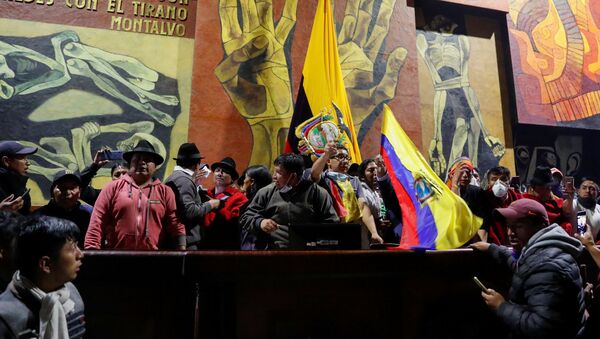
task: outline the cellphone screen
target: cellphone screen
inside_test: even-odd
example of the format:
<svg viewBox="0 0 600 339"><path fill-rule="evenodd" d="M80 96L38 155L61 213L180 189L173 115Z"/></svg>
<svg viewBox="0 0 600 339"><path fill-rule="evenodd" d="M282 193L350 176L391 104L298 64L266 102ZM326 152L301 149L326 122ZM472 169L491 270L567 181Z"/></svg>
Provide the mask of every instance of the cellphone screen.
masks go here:
<svg viewBox="0 0 600 339"><path fill-rule="evenodd" d="M476 283L483 292L487 292L487 287L481 283L481 282L477 277L473 277L474 282Z"/></svg>
<svg viewBox="0 0 600 339"><path fill-rule="evenodd" d="M585 233L586 229L586 220L587 218L585 210L577 213L577 222L578 232L581 234Z"/></svg>

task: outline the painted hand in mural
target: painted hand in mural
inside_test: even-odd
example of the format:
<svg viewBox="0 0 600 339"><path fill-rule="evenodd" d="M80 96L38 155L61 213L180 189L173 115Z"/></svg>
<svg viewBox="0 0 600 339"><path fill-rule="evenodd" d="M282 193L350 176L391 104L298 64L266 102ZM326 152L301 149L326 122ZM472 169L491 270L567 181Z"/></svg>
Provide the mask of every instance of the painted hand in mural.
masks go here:
<svg viewBox="0 0 600 339"><path fill-rule="evenodd" d="M166 150L162 142L151 134L154 129L154 123L149 121L141 121L133 124L125 123L119 123L103 126L93 122L86 122L80 127L71 129L72 139L71 144L65 137L48 137L40 139L39 144L27 141L19 141L24 145L38 148L38 152L31 156L30 173L42 175L51 181L55 174L61 170L80 171L93 162L92 157L91 140L105 133L120 133L133 136L116 143L116 149L126 151L132 149L139 139L148 140L155 148L159 154L166 156ZM97 176L110 176L109 169L101 169Z"/></svg>
<svg viewBox="0 0 600 339"><path fill-rule="evenodd" d="M155 102L169 106L176 106L180 103L177 97L170 95L161 95L153 92L159 77L157 72L147 67L137 59L123 55L111 53L97 48L80 43L80 39L76 33L71 31L65 31L57 34L50 39L53 47L54 59L48 57L42 53L16 44L10 44L0 40L0 99L8 100L17 95L26 95L61 86L72 80L72 76L79 76L90 79L103 92L148 115L165 126L173 126L175 119L167 113L159 110L153 106L151 102ZM10 80L10 84L2 79Z"/></svg>
<svg viewBox="0 0 600 339"><path fill-rule="evenodd" d="M355 129L358 133L359 144L372 124L376 107L394 97L401 69L405 63L407 52L406 48L398 47L389 54L382 76L376 66L389 31L390 18L394 10L396 0L379 0L380 6L377 12L374 0L349 0L346 5L344 19L338 37L338 47L345 84L352 112Z"/></svg>
<svg viewBox="0 0 600 339"><path fill-rule="evenodd" d="M270 164L282 151L293 110L293 101L289 67L287 63L285 45L296 22L297 0L287 0L284 5L283 14L275 27L272 12L272 1L245 0L239 1L235 0L221 0L219 4L219 13L221 21L222 41L225 53L223 61L216 67L214 72L237 109L250 125L254 140L250 163ZM241 13L241 23L238 17L238 13Z"/></svg>

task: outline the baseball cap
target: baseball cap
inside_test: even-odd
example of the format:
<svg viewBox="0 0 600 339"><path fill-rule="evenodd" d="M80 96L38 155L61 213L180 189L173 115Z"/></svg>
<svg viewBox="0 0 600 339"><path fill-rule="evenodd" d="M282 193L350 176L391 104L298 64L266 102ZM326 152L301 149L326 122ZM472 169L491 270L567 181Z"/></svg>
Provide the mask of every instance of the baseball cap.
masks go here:
<svg viewBox="0 0 600 339"><path fill-rule="evenodd" d="M535 200L524 198L515 201L505 208L499 208L494 210L494 213L497 217L500 216L508 221L513 221L524 218L532 216L540 217L548 223L549 221L548 217L547 212L543 205Z"/></svg>
<svg viewBox="0 0 600 339"><path fill-rule="evenodd" d="M33 147L26 147L15 141L0 141L0 155L5 156L24 155L28 155L33 154L37 152L37 148Z"/></svg>
<svg viewBox="0 0 600 339"><path fill-rule="evenodd" d="M51 185L51 191L53 191L55 186L61 181L68 179L72 179L74 181L80 186L81 186L81 179L78 173L72 172L74 171L65 170L61 170L55 174L53 181Z"/></svg>
<svg viewBox="0 0 600 339"><path fill-rule="evenodd" d="M557 168L551 168L550 170L553 177L556 174L560 176L560 178L563 178L563 175L561 171Z"/></svg>

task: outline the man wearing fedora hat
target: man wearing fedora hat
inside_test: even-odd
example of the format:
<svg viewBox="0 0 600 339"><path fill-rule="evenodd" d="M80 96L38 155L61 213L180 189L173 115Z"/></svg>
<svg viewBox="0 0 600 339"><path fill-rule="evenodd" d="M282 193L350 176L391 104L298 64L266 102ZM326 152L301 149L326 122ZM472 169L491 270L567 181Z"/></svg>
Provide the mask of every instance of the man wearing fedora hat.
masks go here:
<svg viewBox="0 0 600 339"><path fill-rule="evenodd" d="M568 234L573 235L573 227L570 221L570 217L573 209L573 205L574 189L571 184L570 188L565 186L564 199L560 198L553 194L552 187L554 184L551 169L543 166L538 166L535 170L532 178L530 182L531 191L522 195L525 198L535 200L541 203L546 208L550 223L556 223L563 227Z"/></svg>
<svg viewBox="0 0 600 339"><path fill-rule="evenodd" d="M171 187L175 195L177 204L178 215L186 230L186 242L188 250L194 250L198 249L202 238L203 231L202 227L203 223L203 219L206 214L218 208L220 204L220 200L202 196L199 191L194 179L194 177L199 170L202 157L197 147L194 143L185 143L180 146L176 159L176 165L171 175L165 180L165 184Z"/></svg>
<svg viewBox="0 0 600 339"><path fill-rule="evenodd" d="M215 187L207 192L211 198L220 200L220 205L218 209L209 213L205 217L205 239L204 237L202 248L207 249L240 249L241 231L239 225L239 220L241 207L248 201L247 197L232 185L239 177L234 159L230 157L225 157L224 159L211 165L215 180Z"/></svg>
<svg viewBox="0 0 600 339"><path fill-rule="evenodd" d="M2 141L0 144L0 209L17 212L23 215L29 214L31 206L31 199L26 187L28 179L27 172L30 164L27 157L37 152L37 148L30 147L26 147L15 141Z"/></svg>
<svg viewBox="0 0 600 339"><path fill-rule="evenodd" d="M87 233L85 237L85 249L92 249L108 248L138 250L156 250L165 246L170 240L175 242L177 249L185 250L185 227L178 220L175 196L172 190L153 176L157 166L163 163L164 159L160 154L156 153L152 145L146 140L140 140L133 150L123 153L123 159L129 163L129 171L121 179L110 182L102 191L96 202Z"/></svg>

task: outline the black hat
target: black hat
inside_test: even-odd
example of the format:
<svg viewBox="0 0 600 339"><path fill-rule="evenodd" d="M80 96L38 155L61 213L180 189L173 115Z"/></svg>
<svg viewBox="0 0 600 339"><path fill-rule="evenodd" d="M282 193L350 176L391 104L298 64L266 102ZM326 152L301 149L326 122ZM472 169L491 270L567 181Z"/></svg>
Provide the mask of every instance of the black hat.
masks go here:
<svg viewBox="0 0 600 339"><path fill-rule="evenodd" d="M211 164L211 170L214 172L216 168L220 168L222 169L227 173L231 175L232 179L232 180L236 180L239 176L238 172L236 170L236 164L234 160L230 157L225 157L224 159L219 162Z"/></svg>
<svg viewBox="0 0 600 339"><path fill-rule="evenodd" d="M541 186L551 184L553 183L553 180L550 168L539 166L541 167L536 167L534 174L530 182L531 186Z"/></svg>
<svg viewBox="0 0 600 339"><path fill-rule="evenodd" d="M26 147L15 141L2 141L0 144L0 155L3 156L25 155L29 155L33 154L37 152L37 148L33 147Z"/></svg>
<svg viewBox="0 0 600 339"><path fill-rule="evenodd" d="M65 180L70 179L74 181L80 186L81 186L81 179L78 173L72 171L66 170L59 170L55 175L53 181L51 185L51 192L53 191L55 186L61 181Z"/></svg>
<svg viewBox="0 0 600 339"><path fill-rule="evenodd" d="M185 143L180 145L177 156L176 158L173 158L173 160L183 160L198 159L198 161L203 158L200 153L199 149L197 147L194 143Z"/></svg>
<svg viewBox="0 0 600 339"><path fill-rule="evenodd" d="M148 154L153 156L155 161L154 161L157 166L164 162L164 158L160 154L156 153L154 148L151 143L146 140L142 140L138 141L137 145L130 151L123 153L123 159L129 163L131 162L131 159L134 153L141 153Z"/></svg>

